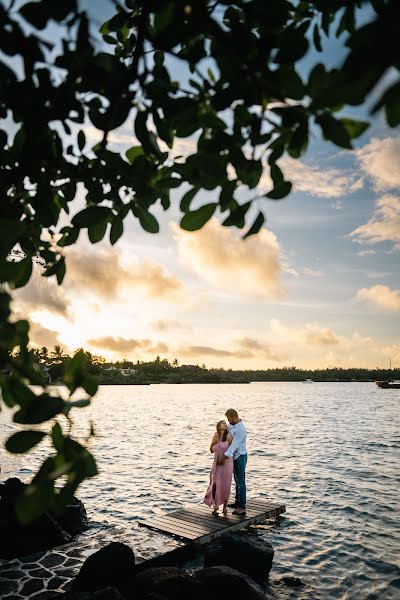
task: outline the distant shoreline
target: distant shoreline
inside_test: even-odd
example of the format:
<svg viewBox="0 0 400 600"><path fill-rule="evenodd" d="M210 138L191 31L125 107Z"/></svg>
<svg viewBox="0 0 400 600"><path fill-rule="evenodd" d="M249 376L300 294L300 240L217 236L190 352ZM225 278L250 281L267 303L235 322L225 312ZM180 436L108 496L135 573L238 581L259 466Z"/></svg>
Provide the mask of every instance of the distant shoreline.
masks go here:
<svg viewBox="0 0 400 600"><path fill-rule="evenodd" d="M305 381L303 380L278 379L280 380L264 380L242 381L218 381L220 382L196 381L170 382L161 381L155 382L132 383L131 381L114 383L113 382L107 383L102 382L99 384L103 386L110 385L114 386L118 385L122 386L127 385L135 386L148 385L183 385L187 384L194 385L196 384L201 385L209 384L210 385L216 385L214 384L223 385L261 383L302 383ZM374 383L376 380L354 380L345 379L341 380L313 380L313 383Z"/></svg>

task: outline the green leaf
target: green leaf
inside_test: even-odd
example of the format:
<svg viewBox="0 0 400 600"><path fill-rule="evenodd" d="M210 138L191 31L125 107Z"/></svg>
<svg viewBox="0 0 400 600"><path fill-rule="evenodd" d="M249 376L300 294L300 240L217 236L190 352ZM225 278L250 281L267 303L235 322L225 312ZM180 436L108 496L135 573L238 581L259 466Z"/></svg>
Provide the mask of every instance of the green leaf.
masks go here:
<svg viewBox="0 0 400 600"><path fill-rule="evenodd" d="M58 451L62 449L64 442L64 438L60 424L56 422L52 429L51 434L51 436L54 448Z"/></svg>
<svg viewBox="0 0 400 600"><path fill-rule="evenodd" d="M247 212L251 205L251 201L250 201L242 205L239 205L231 210L230 214L227 218L222 224L224 226L235 226L239 228L243 228L245 224L245 216Z"/></svg>
<svg viewBox="0 0 400 600"><path fill-rule="evenodd" d="M187 191L183 196L180 203L180 210L183 212L188 212L190 208L190 205L195 195L196 195L200 188L198 186L194 186L194 187Z"/></svg>
<svg viewBox="0 0 400 600"><path fill-rule="evenodd" d="M153 132L147 130L147 123L148 113L145 111L138 111L136 116L135 123L135 133L138 139L141 143L145 153L160 156L161 154L160 150L157 143L157 140Z"/></svg>
<svg viewBox="0 0 400 600"><path fill-rule="evenodd" d="M129 162L132 164L138 156L140 156L144 154L144 150L143 150L142 146L134 146L132 147L126 151L126 156Z"/></svg>
<svg viewBox="0 0 400 600"><path fill-rule="evenodd" d="M272 163L270 166L270 175L275 187L280 184L284 182L284 177L282 172L280 168L276 163Z"/></svg>
<svg viewBox="0 0 400 600"><path fill-rule="evenodd" d="M339 120L328 114L324 114L316 118L316 122L321 126L322 131L325 138L328 139L338 146L348 149L352 149L351 138L345 125Z"/></svg>
<svg viewBox="0 0 400 600"><path fill-rule="evenodd" d="M276 200L282 199L290 193L292 187L292 183L287 181L283 181L282 183L277 186L270 192L266 194L266 197Z"/></svg>
<svg viewBox="0 0 400 600"><path fill-rule="evenodd" d="M45 28L47 23L48 17L45 7L41 6L39 2L28 2L19 9L19 13L23 16L23 18L36 28L40 30Z"/></svg>
<svg viewBox="0 0 400 600"><path fill-rule="evenodd" d="M369 123L362 121L346 118L341 118L340 121L344 126L351 140L352 139L357 138L365 132L369 127Z"/></svg>
<svg viewBox="0 0 400 600"><path fill-rule="evenodd" d="M14 280L15 287L18 288L25 286L28 282L31 276L33 267L33 263L31 258L27 257L18 263L19 267L19 271L18 275Z"/></svg>
<svg viewBox="0 0 400 600"><path fill-rule="evenodd" d="M398 81L390 88L384 93L380 99L374 106L371 113L375 113L384 106L386 115L387 122L390 127L395 127L400 124L400 81Z"/></svg>
<svg viewBox="0 0 400 600"><path fill-rule="evenodd" d="M98 389L98 384L96 379L93 375L87 374L82 383L83 388L90 396L94 396L96 393ZM90 400L89 398L89 402L90 404Z"/></svg>
<svg viewBox="0 0 400 600"><path fill-rule="evenodd" d="M62 235L57 244L59 247L63 247L71 245L75 243L79 237L80 229L79 227L74 228L67 226L60 231Z"/></svg>
<svg viewBox="0 0 400 600"><path fill-rule="evenodd" d="M110 233L110 242L113 246L123 234L123 221L121 217L120 216L116 216L113 221Z"/></svg>
<svg viewBox="0 0 400 600"><path fill-rule="evenodd" d="M66 270L65 259L66 258L62 257L46 270L43 274L44 277L49 277L55 275L56 275L59 286L62 282L64 278Z"/></svg>
<svg viewBox="0 0 400 600"><path fill-rule="evenodd" d="M63 399L58 397L53 397L47 394L41 394L22 406L14 415L13 420L15 423L26 424L38 424L47 421L51 419L63 411L64 405Z"/></svg>
<svg viewBox="0 0 400 600"><path fill-rule="evenodd" d="M265 221L265 218L262 212L260 211L254 222L250 228L247 232L243 237L243 239L245 239L259 232Z"/></svg>
<svg viewBox="0 0 400 600"><path fill-rule="evenodd" d="M313 31L313 39L314 45L316 49L318 52L322 52L321 39L321 37L319 31L318 24L315 24Z"/></svg>
<svg viewBox="0 0 400 600"><path fill-rule="evenodd" d="M143 229L150 233L159 233L159 225L157 219L150 212L139 205L135 205L132 210L133 212L138 218Z"/></svg>
<svg viewBox="0 0 400 600"><path fill-rule="evenodd" d="M105 220L105 221L92 225L88 227L88 236L91 243L93 244L97 243L103 239L105 235L107 229L108 223L108 219Z"/></svg>
<svg viewBox="0 0 400 600"><path fill-rule="evenodd" d="M223 212L229 208L236 206L236 201L234 197L234 193L236 189L237 185L237 180L228 180L223 186L220 193L219 200L220 207L222 212Z"/></svg>
<svg viewBox="0 0 400 600"><path fill-rule="evenodd" d="M84 352L80 349L66 365L64 373L64 381L70 391L72 392L80 386L82 385L83 380L85 376L85 368L87 364L87 357Z"/></svg>
<svg viewBox="0 0 400 600"><path fill-rule="evenodd" d="M86 144L86 139L83 130L80 130L78 134L78 138L77 138L79 150L82 151Z"/></svg>
<svg viewBox="0 0 400 600"><path fill-rule="evenodd" d="M73 225L76 225L82 228L89 227L92 225L97 224L113 215L112 211L110 208L102 206L89 206L78 213L73 217L72 222Z"/></svg>
<svg viewBox="0 0 400 600"><path fill-rule="evenodd" d="M18 453L24 453L28 451L39 443L47 434L44 432L32 430L28 430L26 431L20 431L14 434L6 441L5 446L8 452L17 454Z"/></svg>
<svg viewBox="0 0 400 600"><path fill-rule="evenodd" d="M16 513L18 518L23 524L27 524L38 517L49 509L54 499L54 483L42 481L40 483L27 486L21 495L17 500L16 505Z"/></svg>
<svg viewBox="0 0 400 600"><path fill-rule="evenodd" d="M83 408L88 407L91 403L90 397L78 400L72 401L68 403L68 408ZM97 386L96 384L96 388L91 388L97 390ZM93 394L96 393L94 390Z"/></svg>
<svg viewBox="0 0 400 600"><path fill-rule="evenodd" d="M187 212L181 220L180 225L182 229L189 231L195 231L202 228L209 220L213 215L217 206L217 203L211 203L207 204L192 212Z"/></svg>

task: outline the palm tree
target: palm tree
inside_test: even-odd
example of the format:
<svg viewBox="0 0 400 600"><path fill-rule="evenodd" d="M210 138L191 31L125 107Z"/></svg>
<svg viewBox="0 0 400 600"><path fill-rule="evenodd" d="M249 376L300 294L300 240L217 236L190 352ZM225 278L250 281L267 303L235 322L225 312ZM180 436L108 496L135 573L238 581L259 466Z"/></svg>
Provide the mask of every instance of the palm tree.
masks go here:
<svg viewBox="0 0 400 600"><path fill-rule="evenodd" d="M64 350L60 345L56 345L55 344L54 349L51 353L54 362L62 362L64 358L66 358L64 354Z"/></svg>

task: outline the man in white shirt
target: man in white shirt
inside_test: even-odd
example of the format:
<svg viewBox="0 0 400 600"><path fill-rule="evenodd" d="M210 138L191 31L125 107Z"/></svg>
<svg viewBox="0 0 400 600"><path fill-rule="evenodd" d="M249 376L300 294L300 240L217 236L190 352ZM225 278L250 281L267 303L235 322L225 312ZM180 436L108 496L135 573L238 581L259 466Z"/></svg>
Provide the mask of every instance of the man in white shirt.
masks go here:
<svg viewBox="0 0 400 600"><path fill-rule="evenodd" d="M227 458L234 458L234 475L236 487L235 503L228 505L234 509L233 514L245 515L246 511L246 491L245 470L247 462L247 450L246 446L247 434L246 428L243 422L239 417L236 409L228 409L225 414L229 422L228 429L233 439L231 444L225 453L224 457L219 460L217 464L223 464Z"/></svg>

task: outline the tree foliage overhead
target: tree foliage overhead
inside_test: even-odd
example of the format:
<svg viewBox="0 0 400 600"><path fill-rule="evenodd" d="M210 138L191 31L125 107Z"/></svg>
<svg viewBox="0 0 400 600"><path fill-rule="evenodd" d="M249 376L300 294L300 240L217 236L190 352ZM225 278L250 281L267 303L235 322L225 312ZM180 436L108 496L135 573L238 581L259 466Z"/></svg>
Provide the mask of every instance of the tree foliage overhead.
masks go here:
<svg viewBox="0 0 400 600"><path fill-rule="evenodd" d="M364 132L369 123L345 117L345 107L362 105L385 75L400 69L400 47L397 41L400 6L398 0L172 0L127 0L119 3L116 14L93 36L90 19L75 0L44 0L24 3L0 1L0 117L6 120L0 134L0 282L16 289L30 281L33 259L41 262L46 277L55 276L61 285L66 269L63 248L76 242L83 228L93 244L108 236L113 245L122 237L126 215L133 214L144 230L155 234L160 227L150 208L159 202L168 210L171 190L185 184L188 189L181 199L182 228L198 230L219 210L224 225L243 228L254 198L264 194L257 189L264 168L269 169L272 185L265 197L276 200L286 197L292 188L277 162L286 153L297 160L306 150L311 132L343 148L351 149L353 140ZM68 418L76 390L84 389L89 396L96 392L96 384L86 372L84 354L77 354L63 377L71 395L68 399L49 396L42 374L34 368L28 348L28 322L12 320L7 292L0 295L0 369L13 375L2 375L3 402L11 408L18 407L13 420L24 425L46 423L61 415ZM20 513L28 519L51 505L63 506L81 481L97 471L89 451L62 431L58 421L49 434L56 453L48 458L28 489ZM302 75L298 65L310 48L320 54L326 39L344 34L348 52L343 64L331 70L321 60L308 75ZM400 123L400 81L397 75L375 102L373 112L384 111L387 122L392 128ZM123 155L110 148L109 133L123 125L132 129L132 147ZM87 205L59 230L60 217L68 215L79 183L84 191ZM28 449L44 437L30 433L9 444L9 450ZM192 202L200 189L214 191L216 200L193 210ZM93 146L85 136L85 127L91 124L101 132L101 141ZM177 142L190 137L193 149L189 155L177 156ZM265 221L261 210L243 237L257 233ZM358 10L364 8L371 10L366 24L359 25ZM45 386L39 396L26 385L30 383ZM237 192L250 189L247 202L241 203ZM65 475L63 492L56 491L54 483ZM17 260L10 260L10 252L16 249L21 253ZM49 36L48 25L59 34Z"/></svg>

